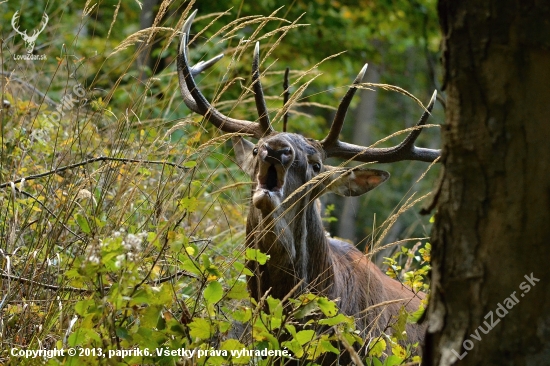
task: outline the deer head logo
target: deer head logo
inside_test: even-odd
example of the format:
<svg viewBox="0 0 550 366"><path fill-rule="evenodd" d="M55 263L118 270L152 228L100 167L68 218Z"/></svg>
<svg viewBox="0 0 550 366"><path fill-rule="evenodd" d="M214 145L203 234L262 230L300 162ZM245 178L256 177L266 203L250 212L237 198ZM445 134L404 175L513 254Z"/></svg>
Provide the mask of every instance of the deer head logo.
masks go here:
<svg viewBox="0 0 550 366"><path fill-rule="evenodd" d="M13 28L17 33L21 35L25 43L25 47L29 55L33 52L37 38L41 32L45 29L49 19L48 14L44 13L42 18L41 25L39 30L34 29L32 35L27 35L27 30L21 32L16 25L16 23L19 18L18 10L16 11L12 18L11 23Z"/></svg>

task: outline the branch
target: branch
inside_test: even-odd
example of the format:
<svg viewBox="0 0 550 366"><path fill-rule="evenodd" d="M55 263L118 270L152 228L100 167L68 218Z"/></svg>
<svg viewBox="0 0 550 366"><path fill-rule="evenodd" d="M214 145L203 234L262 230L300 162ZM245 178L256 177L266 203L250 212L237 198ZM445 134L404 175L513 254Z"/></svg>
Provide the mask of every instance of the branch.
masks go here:
<svg viewBox="0 0 550 366"><path fill-rule="evenodd" d="M40 97L49 105L55 107L59 103L57 103L50 98L44 93L40 91L33 85L17 77L11 72L6 72L0 71L0 75L5 76L8 80L16 82L20 84L31 91L31 92L35 93Z"/></svg>
<svg viewBox="0 0 550 366"><path fill-rule="evenodd" d="M156 161L136 159L120 158L102 156L93 158L77 163L72 164L51 170L47 172L42 173L21 178L13 181L7 182L0 184L0 189L5 188L12 183L16 184L24 180L28 181L58 173L67 170L86 165L92 163L100 161L113 161L125 163L139 163L150 164L167 165L185 170L190 169L175 163L163 161Z"/></svg>
<svg viewBox="0 0 550 366"><path fill-rule="evenodd" d="M58 291L70 291L84 293L92 293L101 289L93 290L87 289L74 287L70 286L58 286L45 283L37 281L23 277L16 276L5 273L0 273L0 277L13 280L20 282L27 283L31 283L39 286L43 288ZM170 280L179 276L184 276L192 278L197 279L197 276L186 271L182 270L171 275L161 278L157 280L147 282L148 285L154 285L166 282ZM111 286L104 286L101 290L106 291L110 290Z"/></svg>
<svg viewBox="0 0 550 366"><path fill-rule="evenodd" d="M45 206L45 204L31 194L16 187L15 186L15 190L20 193L28 197L33 199L36 202L51 215L57 220L58 220L65 229L78 238L84 242L85 242L85 238L84 238L73 231L71 229L58 219L57 215L50 210L50 209Z"/></svg>

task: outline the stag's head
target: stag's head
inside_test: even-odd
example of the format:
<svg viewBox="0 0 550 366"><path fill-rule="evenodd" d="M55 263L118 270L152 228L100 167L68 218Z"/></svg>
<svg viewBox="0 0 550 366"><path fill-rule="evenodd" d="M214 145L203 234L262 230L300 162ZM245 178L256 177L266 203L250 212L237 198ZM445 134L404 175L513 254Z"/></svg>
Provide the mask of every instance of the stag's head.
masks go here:
<svg viewBox="0 0 550 366"><path fill-rule="evenodd" d="M34 49L37 39L39 35L45 28L49 20L48 14L44 13L40 24L40 28L33 30L32 35L28 36L26 30L22 32L20 31L18 26L16 26L17 21L19 17L18 11L16 11L13 16L11 22L12 26L16 33L20 34L22 36L28 54L32 53Z"/></svg>
<svg viewBox="0 0 550 366"><path fill-rule="evenodd" d="M274 132L267 136L259 139L256 145L241 137L233 138L234 148L238 163L245 172L249 174L255 185L252 199L253 205L266 215L278 208L285 208L295 204L298 198L302 199L304 204L327 192L332 192L346 196L354 196L362 194L374 188L383 182L389 177L389 173L380 170L361 168L350 169L330 166L325 164L326 153L319 141L308 139L299 134Z"/></svg>
<svg viewBox="0 0 550 366"><path fill-rule="evenodd" d="M224 55L220 55L210 60L189 66L187 46L191 24L196 11L187 19L183 27L178 60L178 71L180 87L185 104L193 111L200 114L224 132L248 134L259 141L255 144L242 137L232 137L237 160L242 169L250 175L255 184L253 195L253 205L266 215L278 208L292 204L299 198L305 199L306 203L328 191L347 196L355 196L360 195L374 188L388 179L389 173L383 171L361 167L351 168L333 167L324 164L326 158L335 157L361 162L378 162L382 163L406 160L434 161L440 154L439 150L435 150L415 147L414 143L427 119L435 101L435 93L417 125L401 144L390 148L369 148L339 141L339 137L350 102L364 76L367 65L365 65L340 103L328 134L323 140L310 139L298 134L274 131L270 121L260 80L259 63L259 43L255 45L252 69L252 84L260 123L232 118L224 115L210 104L197 87L194 77L218 61Z"/></svg>

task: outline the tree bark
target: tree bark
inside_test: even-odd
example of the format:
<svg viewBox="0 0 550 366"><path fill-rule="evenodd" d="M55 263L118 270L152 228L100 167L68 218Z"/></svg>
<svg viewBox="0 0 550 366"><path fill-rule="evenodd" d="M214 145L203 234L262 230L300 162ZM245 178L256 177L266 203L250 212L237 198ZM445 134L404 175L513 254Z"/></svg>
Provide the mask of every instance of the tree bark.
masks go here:
<svg viewBox="0 0 550 366"><path fill-rule="evenodd" d="M445 86L447 93L446 125L444 129L443 177L438 195L436 221L432 237L432 293L428 311L428 329L424 359L425 365L550 365L550 274L548 262L550 247L550 4L546 1L515 1L505 0L482 2L471 0L440 0L438 9L443 33Z"/></svg>

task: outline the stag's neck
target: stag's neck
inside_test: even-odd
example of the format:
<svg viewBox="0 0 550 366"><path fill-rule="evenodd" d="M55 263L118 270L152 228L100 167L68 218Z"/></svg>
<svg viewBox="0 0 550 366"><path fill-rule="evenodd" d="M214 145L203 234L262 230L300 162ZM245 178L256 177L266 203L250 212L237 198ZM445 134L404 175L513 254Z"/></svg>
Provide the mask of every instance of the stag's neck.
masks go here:
<svg viewBox="0 0 550 366"><path fill-rule="evenodd" d="M256 279L252 279L251 287L255 297L259 298L269 289L273 297L284 298L290 291L294 290L299 293L307 290L326 294L330 286L330 280L333 276L328 242L319 212L316 204L311 204L304 207L296 207L292 210L283 214L284 209L280 208L269 215L263 217L259 210L252 208L247 221L247 245L254 247L271 256L266 265L253 268L262 274Z"/></svg>

